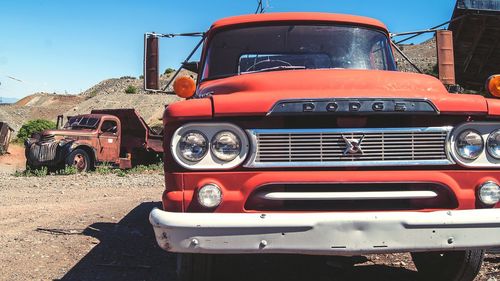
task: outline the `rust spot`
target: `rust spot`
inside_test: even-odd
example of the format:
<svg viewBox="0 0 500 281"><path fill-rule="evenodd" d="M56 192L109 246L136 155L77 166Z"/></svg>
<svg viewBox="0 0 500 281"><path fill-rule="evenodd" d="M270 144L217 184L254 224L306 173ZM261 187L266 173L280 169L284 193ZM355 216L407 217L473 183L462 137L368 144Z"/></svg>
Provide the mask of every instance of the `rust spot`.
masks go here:
<svg viewBox="0 0 500 281"><path fill-rule="evenodd" d="M169 242L169 238L166 232L163 232L162 235L162 239L163 241L162 240L163 247L161 247L167 251L169 251L171 248L171 246Z"/></svg>

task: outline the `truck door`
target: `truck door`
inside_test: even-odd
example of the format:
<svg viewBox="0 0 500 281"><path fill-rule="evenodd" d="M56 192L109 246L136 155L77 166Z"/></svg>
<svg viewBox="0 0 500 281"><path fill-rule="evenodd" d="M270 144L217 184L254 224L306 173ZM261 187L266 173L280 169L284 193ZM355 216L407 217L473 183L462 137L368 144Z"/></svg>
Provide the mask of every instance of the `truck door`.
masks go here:
<svg viewBox="0 0 500 281"><path fill-rule="evenodd" d="M120 147L120 123L116 120L103 120L99 132L99 146L98 157L99 161L105 162L118 163L119 159Z"/></svg>

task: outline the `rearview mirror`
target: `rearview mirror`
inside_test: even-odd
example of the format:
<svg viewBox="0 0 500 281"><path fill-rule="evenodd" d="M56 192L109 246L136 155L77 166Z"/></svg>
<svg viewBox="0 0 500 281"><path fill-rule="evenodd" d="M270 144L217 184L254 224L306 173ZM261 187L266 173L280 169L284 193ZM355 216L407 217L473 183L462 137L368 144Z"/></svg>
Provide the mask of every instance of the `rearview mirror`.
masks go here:
<svg viewBox="0 0 500 281"><path fill-rule="evenodd" d="M158 36L154 33L146 33L144 40L144 89L147 91L160 91L159 76L159 40Z"/></svg>

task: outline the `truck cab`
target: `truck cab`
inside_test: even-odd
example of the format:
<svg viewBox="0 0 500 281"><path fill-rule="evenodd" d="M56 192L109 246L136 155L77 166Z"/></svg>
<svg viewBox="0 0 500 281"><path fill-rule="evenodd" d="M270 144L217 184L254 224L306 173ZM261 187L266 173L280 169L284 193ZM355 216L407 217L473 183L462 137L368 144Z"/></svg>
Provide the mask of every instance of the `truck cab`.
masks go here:
<svg viewBox="0 0 500 281"><path fill-rule="evenodd" d="M486 249L500 246L500 171L500 149L500 101L482 96L449 93L441 81L428 75L397 72L390 35L385 25L377 20L358 16L316 13L277 13L232 17L215 22L202 38L203 48L196 84L187 77L181 77L173 84L177 94L189 99L169 105L164 114L165 188L162 209L154 209L149 216L159 245L165 250L179 253L178 271L181 280L211 280L210 263L220 254L290 254L350 256L364 254L410 252L420 274L429 280L472 281L478 272ZM500 85L500 79L493 78L489 85Z"/></svg>

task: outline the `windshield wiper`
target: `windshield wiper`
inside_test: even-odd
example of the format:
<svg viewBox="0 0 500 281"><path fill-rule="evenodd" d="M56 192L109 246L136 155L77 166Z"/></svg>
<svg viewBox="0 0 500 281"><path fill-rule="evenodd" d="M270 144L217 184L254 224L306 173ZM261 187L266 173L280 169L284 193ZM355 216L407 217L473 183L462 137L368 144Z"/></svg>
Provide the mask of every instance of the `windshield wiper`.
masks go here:
<svg viewBox="0 0 500 281"><path fill-rule="evenodd" d="M242 72L240 74L256 73L261 72L275 71L288 70L293 70L306 69L306 67L304 66L295 66L291 65L289 66L280 66L265 68L259 70Z"/></svg>

